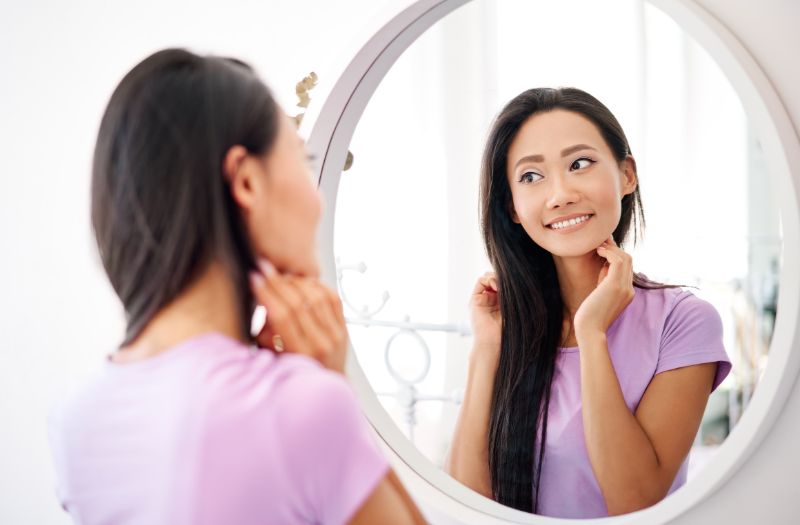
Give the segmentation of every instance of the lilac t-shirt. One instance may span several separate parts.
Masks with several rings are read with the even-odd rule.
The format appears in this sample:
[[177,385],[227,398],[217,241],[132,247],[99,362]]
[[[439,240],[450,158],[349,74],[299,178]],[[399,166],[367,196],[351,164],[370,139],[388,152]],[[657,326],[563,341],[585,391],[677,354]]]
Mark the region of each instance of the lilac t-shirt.
[[57,476],[57,493],[63,506],[80,524],[342,524],[355,514],[390,468],[375,442],[351,388],[341,376],[323,368],[316,362],[304,356],[258,351],[218,332],[195,336],[154,357],[130,364],[107,363],[88,385],[51,413],[50,436]]
[[[712,362],[718,363],[712,391],[719,385],[731,370],[731,363],[722,344],[722,324],[719,314],[710,303],[681,288],[648,289],[634,288],[636,296],[609,328],[607,335],[609,353],[627,406],[635,412],[651,379],[658,373],[686,366]],[[583,430],[580,372],[580,353],[578,347],[560,348],[551,392],[545,453],[542,465],[538,514],[566,518],[592,518],[608,516],[607,508],[589,460]],[[682,464],[670,489],[669,494],[686,482],[688,455]]]

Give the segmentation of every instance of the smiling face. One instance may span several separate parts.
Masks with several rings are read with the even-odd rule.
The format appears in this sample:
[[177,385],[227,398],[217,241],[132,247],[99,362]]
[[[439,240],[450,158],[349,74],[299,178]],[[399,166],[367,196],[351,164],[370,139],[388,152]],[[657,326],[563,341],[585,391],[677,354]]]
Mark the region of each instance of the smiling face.
[[533,241],[555,256],[566,257],[581,256],[594,251],[617,227],[621,213],[621,198],[636,189],[635,165],[631,156],[619,163],[597,128],[589,119],[576,112],[557,109],[532,115],[520,128],[508,150],[506,174],[512,197],[512,219],[523,227]]

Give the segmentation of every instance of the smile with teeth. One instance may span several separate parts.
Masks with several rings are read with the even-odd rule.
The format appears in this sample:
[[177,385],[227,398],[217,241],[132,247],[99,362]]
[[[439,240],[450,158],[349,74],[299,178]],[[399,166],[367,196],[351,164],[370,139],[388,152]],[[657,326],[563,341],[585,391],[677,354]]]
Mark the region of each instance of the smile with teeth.
[[584,222],[592,216],[589,214],[583,216],[559,222],[554,223],[547,226],[555,230],[566,228]]

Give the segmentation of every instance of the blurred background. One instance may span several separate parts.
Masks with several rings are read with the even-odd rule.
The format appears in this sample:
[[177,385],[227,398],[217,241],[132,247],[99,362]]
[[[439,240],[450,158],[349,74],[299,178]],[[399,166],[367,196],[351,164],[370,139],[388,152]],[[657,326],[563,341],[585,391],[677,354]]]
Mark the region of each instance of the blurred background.
[[[627,133],[637,160],[648,227],[644,243],[632,249],[636,270],[663,281],[697,285],[696,293],[714,303],[725,322],[725,343],[735,370],[711,399],[692,457],[694,469],[708,459],[742,414],[766,364],[775,308],[781,235],[777,209],[758,143],[736,94],[710,58],[667,17],[641,0],[590,1],[476,0],[432,28],[400,58],[371,101],[351,143],[354,164],[343,176],[337,203],[335,250],[356,355],[389,414],[431,461],[440,466],[452,430],[470,349],[467,300],[475,279],[488,268],[477,231],[478,159],[491,118],[512,96],[529,87],[572,85],[593,93],[615,113]],[[50,404],[99,365],[123,335],[123,315],[97,258],[89,222],[90,163],[99,120],[113,88],[133,65],[157,49],[172,46],[242,58],[255,66],[289,114],[298,113],[295,85],[303,76],[351,56],[367,36],[355,29],[391,3],[362,0],[287,2],[257,0],[140,2],[41,0],[0,6],[0,166],[0,240],[4,249],[0,265],[0,523],[69,523],[55,500],[45,419]]]

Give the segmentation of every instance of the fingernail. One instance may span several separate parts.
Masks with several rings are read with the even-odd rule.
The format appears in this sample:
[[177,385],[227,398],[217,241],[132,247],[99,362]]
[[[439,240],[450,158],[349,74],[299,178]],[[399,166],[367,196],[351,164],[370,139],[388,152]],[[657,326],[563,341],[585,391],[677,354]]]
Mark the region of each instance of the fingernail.
[[275,267],[267,259],[263,258],[258,258],[258,264],[263,273],[268,276],[272,276],[275,272]]
[[249,271],[249,278],[251,287],[256,288],[264,286],[264,280],[263,276],[259,273],[254,271]]

